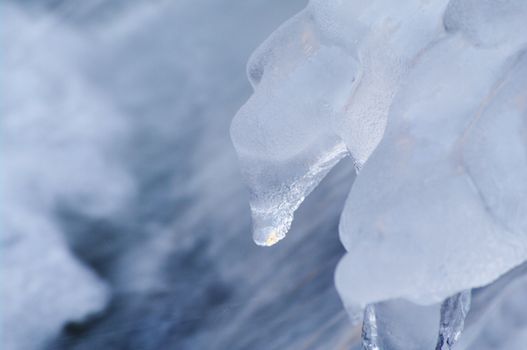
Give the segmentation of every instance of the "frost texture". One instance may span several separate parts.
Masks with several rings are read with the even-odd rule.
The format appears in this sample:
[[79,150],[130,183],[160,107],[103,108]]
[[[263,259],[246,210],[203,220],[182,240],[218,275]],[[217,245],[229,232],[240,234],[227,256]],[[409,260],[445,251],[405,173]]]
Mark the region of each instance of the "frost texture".
[[[279,28],[254,54],[248,65],[248,74],[255,92],[235,117],[230,132],[250,189],[255,242],[270,246],[284,237],[291,224],[294,212],[304,199],[339,160],[349,153],[359,173],[343,210],[340,227],[341,240],[348,252],[341,261],[336,271],[336,286],[347,309],[354,310],[366,307],[364,335],[382,333],[378,325],[382,320],[368,305],[402,298],[416,305],[437,305],[444,300],[440,322],[436,323],[439,349],[451,346],[460,335],[468,309],[470,289],[487,285],[527,259],[527,68],[526,44],[527,2],[519,0],[498,1],[482,0],[420,1],[332,1],[312,0],[305,10]],[[402,349],[416,343],[415,336],[406,334],[409,341],[389,348]],[[432,318],[440,311],[436,307],[422,312]],[[382,347],[382,340],[372,342],[371,348]],[[388,334],[405,333],[403,328]]]

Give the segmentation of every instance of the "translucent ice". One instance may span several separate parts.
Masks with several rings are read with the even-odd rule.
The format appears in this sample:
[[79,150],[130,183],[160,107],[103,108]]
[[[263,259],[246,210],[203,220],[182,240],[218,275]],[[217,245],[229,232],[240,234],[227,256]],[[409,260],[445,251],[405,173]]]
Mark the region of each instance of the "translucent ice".
[[[438,335],[439,316],[440,305],[436,304],[424,306],[413,303],[400,299],[393,299],[374,304],[377,329],[377,342],[380,349],[395,349],[414,350],[433,349],[436,343]],[[365,323],[367,318],[365,315]]]
[[[313,0],[304,11],[280,28],[253,56],[248,69],[255,92],[233,121],[232,136],[250,190],[256,243],[269,245],[284,237],[291,223],[294,211],[329,170],[347,154],[351,155],[359,172],[341,216],[340,238],[347,251],[336,271],[336,286],[348,311],[365,308],[363,333],[365,348],[383,348],[382,319],[389,319],[392,311],[379,315],[380,303],[400,298],[419,305],[442,305],[441,312],[436,308],[425,312],[430,319],[442,317],[437,326],[438,341],[425,345],[446,350],[458,340],[467,315],[471,289],[489,284],[527,259],[527,55],[527,3],[519,0],[499,1],[484,0],[414,1],[327,1]],[[407,349],[418,343],[416,336],[407,334],[403,342],[394,341],[390,348]]]
[[441,315],[439,333],[438,342],[436,346],[436,350],[450,350],[458,340],[463,330],[466,316],[470,308],[471,296],[471,290],[458,293],[453,296],[446,299],[441,306]]
[[[303,12],[287,23],[265,43],[253,56],[248,67],[249,76],[255,87],[255,93],[242,108],[234,119],[231,130],[232,138],[240,158],[243,172],[251,190],[251,207],[253,215],[255,240],[258,244],[270,245],[283,238],[291,223],[293,214],[305,197],[320,181],[329,170],[347,153],[340,139],[332,131],[333,120],[339,117],[348,96],[352,91],[358,72],[356,60],[343,48],[335,46],[322,46],[318,32],[307,12]],[[291,38],[284,34],[292,32]]]
[[[389,1],[375,1],[361,5],[332,1],[313,1],[309,7],[278,29],[253,55],[248,65],[248,76],[255,89],[255,93],[236,115],[231,128],[232,139],[240,158],[242,170],[251,191],[251,203],[254,225],[254,238],[258,244],[271,245],[284,237],[290,226],[294,212],[304,199],[338,161],[350,151],[358,169],[362,165],[379,141],[384,130],[389,107],[402,77],[422,50],[441,33],[441,14],[447,4],[444,0],[420,5],[417,12],[407,13],[420,1],[407,1],[396,7],[389,6]],[[344,30],[345,36],[337,35]],[[386,13],[379,17],[381,11]]]
[[[521,128],[509,135],[506,126],[513,121],[515,113],[501,114],[499,120],[494,117],[493,108],[517,109],[518,116],[522,114],[521,105],[502,104],[500,91],[506,87],[506,76],[514,76],[521,73],[517,66],[517,59],[508,59],[510,54],[504,50],[480,49],[470,46],[459,36],[452,36],[438,43],[424,55],[408,77],[405,87],[392,107],[388,127],[381,143],[355,181],[342,216],[340,228],[341,239],[349,253],[341,262],[337,274],[337,285],[345,301],[363,304],[395,297],[404,297],[419,303],[437,302],[461,290],[488,283],[507,270],[522,262],[526,255],[526,244],[521,231],[502,225],[503,221],[520,225],[525,213],[525,199],[519,191],[506,188],[501,193],[478,184],[500,169],[495,162],[510,162],[516,166],[513,172],[498,181],[494,176],[492,183],[502,187],[510,183],[506,177],[521,176],[527,165],[521,151],[526,149]],[[497,142],[491,153],[482,153],[482,149],[473,139],[484,130],[487,115],[500,126],[485,134],[485,144],[493,143],[493,137],[508,141]],[[514,214],[505,220],[498,217],[500,206],[507,205],[508,200],[518,213],[508,211],[506,215]],[[502,147],[512,149],[500,160],[488,157]],[[487,191],[499,196],[495,203],[484,199]],[[493,169],[489,173],[481,172],[475,167]],[[521,181],[515,184],[521,189],[524,185]],[[463,93],[468,88],[471,94]]]
[[376,314],[375,310],[375,306],[370,305],[365,308],[363,325],[362,332],[362,336],[363,348],[366,350],[380,350],[378,330]]

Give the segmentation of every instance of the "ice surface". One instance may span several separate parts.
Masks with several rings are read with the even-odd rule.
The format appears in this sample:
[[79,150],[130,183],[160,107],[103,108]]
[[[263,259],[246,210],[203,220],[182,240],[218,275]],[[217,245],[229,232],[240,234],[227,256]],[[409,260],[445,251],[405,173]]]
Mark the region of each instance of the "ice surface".
[[443,303],[437,349],[449,348],[458,338],[468,311],[470,289],[487,285],[527,259],[527,81],[526,60],[527,4],[523,1],[409,1],[396,2],[384,1],[311,1],[307,9],[285,24],[253,56],[248,69],[255,92],[235,118],[231,132],[250,191],[256,242],[268,246],[283,238],[291,223],[294,211],[328,171],[345,155],[344,151],[334,152],[335,148],[346,149],[360,171],[343,210],[339,229],[342,242],[347,251],[336,271],[336,285],[347,310],[365,309],[364,329],[365,348],[382,348],[375,305],[383,301],[401,298],[421,306]]
[[364,314],[364,318],[362,330],[362,334],[363,348],[366,350],[380,350],[379,344],[380,340],[378,332],[377,319],[374,305],[368,305],[365,309]]
[[[387,349],[396,350],[401,349],[410,350],[433,349],[436,343],[437,339],[439,320],[439,304],[424,306],[419,305],[400,299],[394,299],[367,306],[365,312],[363,329],[367,329],[366,325],[372,317],[370,312],[373,310],[375,314],[376,338],[376,346],[380,349]],[[363,339],[365,343],[367,339]]]
[[464,327],[465,319],[470,309],[471,295],[471,291],[467,290],[456,294],[446,299],[441,306],[441,315],[439,331],[438,342],[436,346],[436,350],[450,350],[455,345],[459,338]]
[[[242,163],[242,170],[250,186],[255,240],[258,244],[271,245],[284,237],[290,226],[293,214],[305,197],[321,180],[326,174],[347,152],[339,137],[332,132],[333,121],[338,118],[357,78],[356,60],[342,48],[334,46],[322,46],[307,13],[301,13],[272,36],[253,56],[248,66],[249,76],[257,91],[237,114],[231,126],[232,138]],[[290,29],[294,40],[284,36]],[[256,133],[249,132],[257,129]]]
[[[407,11],[417,3],[412,1],[400,7],[389,7],[386,1],[375,1],[363,6],[345,5],[340,2],[315,1],[306,9],[279,28],[252,56],[248,64],[248,76],[256,92],[239,111],[232,123],[231,135],[240,159],[242,170],[251,191],[251,207],[253,215],[255,241],[262,245],[271,245],[284,237],[290,226],[294,212],[305,198],[335,164],[350,152],[358,169],[362,165],[379,141],[383,133],[390,104],[402,78],[414,59],[426,45],[441,33],[441,15],[447,1],[424,4],[408,17]],[[382,9],[387,9],[386,17],[375,16]],[[337,32],[346,31],[346,37],[338,37]],[[348,17],[354,13],[362,13],[356,16]],[[346,27],[337,30],[335,26]]]
[[[525,257],[525,243],[519,231],[515,234],[501,224],[489,212],[488,204],[481,200],[481,192],[467,167],[466,154],[470,152],[469,131],[480,128],[469,129],[472,120],[483,121],[478,115],[487,111],[486,101],[492,97],[498,87],[503,87],[503,75],[515,64],[507,62],[509,55],[501,50],[485,50],[467,47],[460,37],[454,36],[441,41],[424,55],[409,77],[405,89],[392,107],[391,118],[382,142],[369,160],[354,184],[343,213],[340,228],[341,240],[350,253],[342,260],[337,277],[337,286],[347,286],[340,289],[345,301],[363,304],[395,297],[404,297],[419,303],[437,302],[459,290],[487,284],[507,270],[522,262]],[[483,157],[479,149],[473,156],[480,163],[490,167],[494,165],[488,155]],[[514,158],[520,172],[525,163],[525,158]],[[509,194],[518,202],[522,202],[521,193],[514,191]],[[470,96],[462,92],[468,88],[471,92]],[[423,90],[422,86],[434,86]],[[468,253],[464,247],[472,247]],[[500,138],[509,137],[502,133]],[[406,254],[409,249],[415,253]],[[363,270],[364,263],[369,269]]]

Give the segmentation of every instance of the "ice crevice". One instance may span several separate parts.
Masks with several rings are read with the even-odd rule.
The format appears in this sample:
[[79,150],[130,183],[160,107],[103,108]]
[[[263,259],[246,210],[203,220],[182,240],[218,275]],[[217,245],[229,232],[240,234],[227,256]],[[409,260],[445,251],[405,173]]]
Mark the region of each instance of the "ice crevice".
[[[254,92],[232,121],[231,135],[250,194],[255,243],[269,247],[284,238],[301,203],[339,161],[349,155],[359,172],[342,211],[339,234],[347,253],[340,261],[335,274],[336,287],[347,310],[363,310],[363,347],[368,349],[450,349],[459,339],[463,329],[480,330],[483,318],[467,318],[473,288],[496,290],[497,280],[527,260],[527,57],[523,54],[527,48],[527,3],[520,0],[444,0],[434,1],[406,0],[395,3],[387,0],[362,1],[312,0],[304,10],[285,23],[256,50],[248,64],[248,73]],[[471,343],[464,341],[456,349],[471,349]],[[427,321],[420,324],[413,322],[416,317]]]
[[471,291],[467,290],[456,294],[453,296],[446,299],[441,306],[441,313],[440,326],[437,347],[436,345],[436,350],[450,350],[452,348],[459,338],[463,329],[465,320],[470,308],[471,296]]

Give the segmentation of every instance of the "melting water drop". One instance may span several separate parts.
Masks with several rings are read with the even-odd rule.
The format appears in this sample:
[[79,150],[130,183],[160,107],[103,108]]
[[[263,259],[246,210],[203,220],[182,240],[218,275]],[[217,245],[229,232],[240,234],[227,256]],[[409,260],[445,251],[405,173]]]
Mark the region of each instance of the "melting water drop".
[[290,227],[292,220],[292,215],[285,215],[282,217],[274,218],[265,224],[263,223],[269,216],[255,214],[255,211],[253,211],[253,239],[256,244],[262,246],[266,246],[268,247],[273,245],[284,238],[285,238],[286,234]]
[[441,306],[441,315],[439,333],[438,342],[436,346],[436,350],[450,350],[457,341],[463,330],[465,319],[470,309],[471,297],[471,290],[465,290],[446,299]]
[[327,174],[340,160],[349,155],[348,151],[343,141],[339,141],[326,151],[314,160],[309,160],[312,162],[304,174],[295,178],[283,180],[287,185],[262,193],[255,193],[256,198],[251,204],[251,208],[253,223],[253,238],[256,244],[263,246],[272,246],[285,237],[291,226],[295,212],[308,194],[314,189]]

